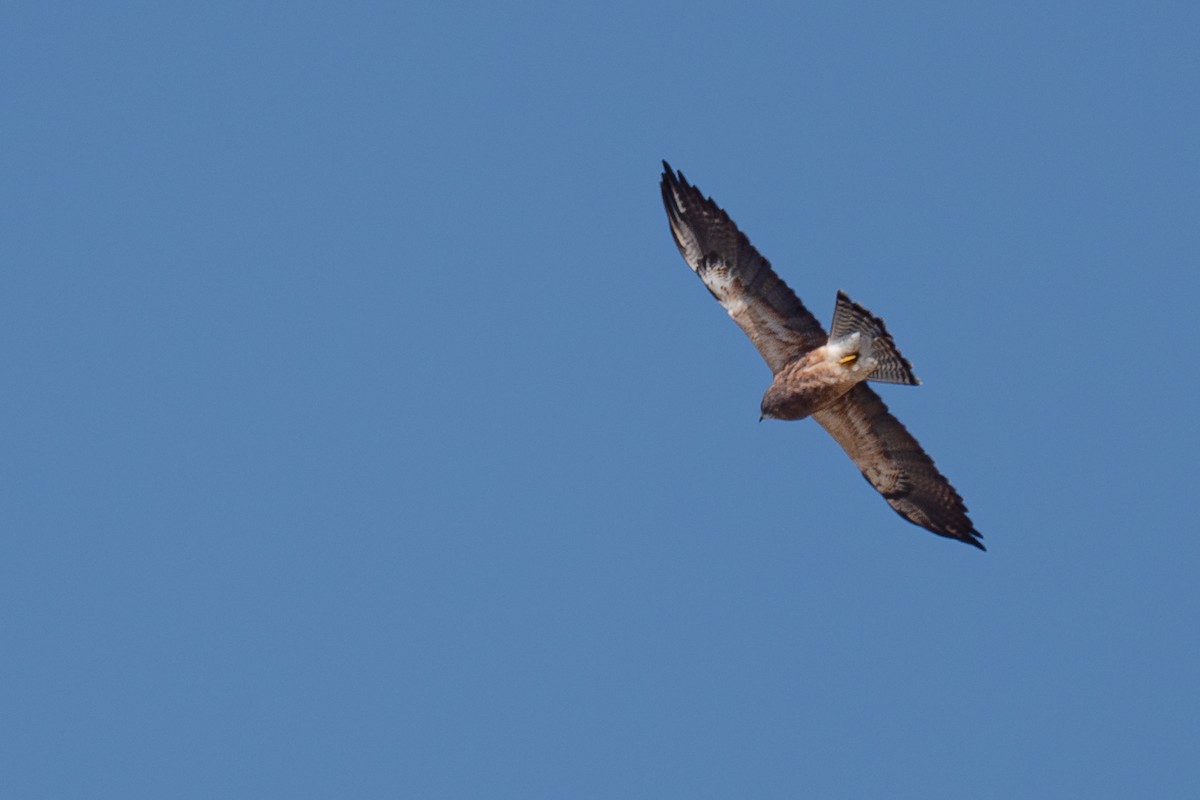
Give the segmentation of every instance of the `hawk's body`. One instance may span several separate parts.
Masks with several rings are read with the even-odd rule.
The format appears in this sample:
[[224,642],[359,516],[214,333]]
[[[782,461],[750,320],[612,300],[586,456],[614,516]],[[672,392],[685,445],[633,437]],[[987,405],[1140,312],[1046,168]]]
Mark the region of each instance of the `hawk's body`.
[[763,418],[800,419],[810,415],[834,437],[890,506],[906,519],[934,533],[984,548],[960,497],[916,441],[865,381],[919,384],[881,321],[839,291],[830,335],[737,228],[725,212],[664,163],[662,193],[673,236],[684,259],[753,342],[775,375],[762,401]]
[[799,420],[825,408],[867,377],[869,373],[857,363],[840,364],[842,348],[835,345],[826,345],[804,354],[777,373],[762,402],[763,418],[786,420]]

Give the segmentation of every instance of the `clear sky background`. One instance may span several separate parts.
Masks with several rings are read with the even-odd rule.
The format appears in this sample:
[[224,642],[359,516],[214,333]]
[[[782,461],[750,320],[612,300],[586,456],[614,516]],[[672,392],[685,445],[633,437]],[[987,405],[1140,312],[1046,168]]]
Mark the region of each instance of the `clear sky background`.
[[[536,3],[7,3],[0,15],[3,121],[0,227],[0,514],[0,794],[5,797],[826,798],[1194,797],[1200,783],[1197,479],[1200,263],[1200,13],[1194,3]],[[925,385],[880,390],[962,493],[990,552],[935,537],[897,518],[815,423],[757,423],[768,368],[677,254],[657,190],[662,157],[715,197],[826,324],[839,287],[884,318]]]

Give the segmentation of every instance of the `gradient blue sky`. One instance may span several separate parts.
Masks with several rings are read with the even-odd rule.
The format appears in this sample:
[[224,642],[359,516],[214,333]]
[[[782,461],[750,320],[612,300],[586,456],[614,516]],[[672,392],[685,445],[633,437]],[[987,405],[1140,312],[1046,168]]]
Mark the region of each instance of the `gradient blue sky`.
[[[825,798],[1194,797],[1200,782],[1196,484],[1200,223],[1200,14],[1193,3],[713,3],[495,4],[411,3],[7,3],[0,13],[3,112],[0,320],[3,550],[0,554],[0,794],[6,797]],[[936,538],[896,518],[817,425],[756,422],[769,371],[674,250],[656,188],[664,157],[723,205],[823,321],[839,287],[885,318],[925,385],[881,390],[966,498],[990,552]]]

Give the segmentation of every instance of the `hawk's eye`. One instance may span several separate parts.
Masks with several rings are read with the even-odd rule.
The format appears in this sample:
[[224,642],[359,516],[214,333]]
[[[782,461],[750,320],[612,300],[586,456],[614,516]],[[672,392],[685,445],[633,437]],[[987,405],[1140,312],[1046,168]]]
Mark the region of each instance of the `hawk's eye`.
[[846,365],[850,364],[856,361],[858,357],[858,354],[851,354],[843,357],[839,360],[839,364]]

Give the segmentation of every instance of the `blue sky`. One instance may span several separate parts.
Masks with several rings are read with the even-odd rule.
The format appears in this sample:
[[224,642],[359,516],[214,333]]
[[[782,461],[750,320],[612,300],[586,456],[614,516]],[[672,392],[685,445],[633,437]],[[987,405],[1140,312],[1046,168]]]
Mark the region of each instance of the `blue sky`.
[[[1195,492],[1200,143],[1200,15],[1191,4],[452,4],[29,4],[0,11],[4,104],[0,224],[3,512],[0,794],[24,798],[97,797],[1191,797],[1200,783]],[[966,498],[989,553],[937,538],[899,520],[815,423],[757,423],[769,371],[676,253],[656,188],[663,157],[719,201],[825,323],[839,288],[883,317],[925,385],[880,390]]]

